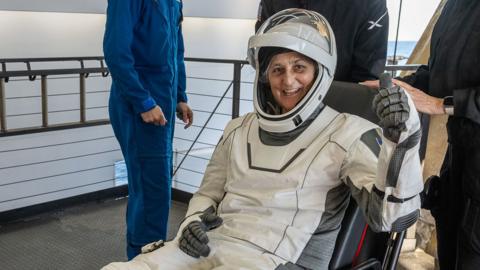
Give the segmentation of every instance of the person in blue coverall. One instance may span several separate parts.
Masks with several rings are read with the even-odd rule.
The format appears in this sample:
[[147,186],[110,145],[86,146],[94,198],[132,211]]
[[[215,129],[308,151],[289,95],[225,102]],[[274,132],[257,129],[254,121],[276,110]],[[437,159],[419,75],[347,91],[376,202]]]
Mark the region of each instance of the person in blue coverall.
[[142,246],[151,242],[166,238],[171,195],[172,157],[172,143],[175,121],[175,111],[187,128],[192,124],[193,114],[187,103],[187,97],[185,92],[186,82],[184,59],[184,47],[181,29],[182,15],[182,0],[109,0],[103,47],[106,62],[112,77],[112,83],[109,104],[110,119],[115,135],[119,142],[127,166],[129,195],[126,218],[127,224],[127,255],[129,260],[139,254]]

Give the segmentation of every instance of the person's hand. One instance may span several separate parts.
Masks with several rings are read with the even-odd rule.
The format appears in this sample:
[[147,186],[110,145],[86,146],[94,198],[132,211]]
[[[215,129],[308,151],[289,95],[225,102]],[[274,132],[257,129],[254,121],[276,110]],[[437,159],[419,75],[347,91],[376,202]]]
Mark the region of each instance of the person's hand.
[[185,129],[191,126],[193,122],[193,113],[191,109],[186,102],[179,102],[176,107],[176,113],[177,117],[185,123]]
[[372,89],[379,89],[380,85],[379,84],[379,80],[369,80],[367,81],[359,82],[359,84],[364,85]]
[[429,95],[418,89],[404,82],[399,80],[393,79],[393,83],[398,86],[404,89],[408,92],[414,103],[416,108],[419,112],[428,114],[433,115],[444,114],[443,99],[434,97]]
[[179,241],[179,248],[187,254],[193,257],[198,258],[201,256],[207,257],[210,253],[210,249],[208,245],[209,240],[206,232],[217,227],[221,225],[223,221],[220,217],[213,213],[206,213],[201,216],[200,215],[201,221],[196,220],[191,222],[183,229],[182,234]]
[[157,104],[154,108],[146,112],[142,113],[141,114],[142,120],[146,123],[151,123],[151,124],[164,126],[167,122],[162,110],[161,109]]
[[399,140],[401,132],[406,130],[406,123],[409,117],[410,108],[408,104],[408,98],[403,89],[398,86],[393,86],[391,78],[388,73],[383,73],[380,78],[380,86],[379,93],[374,98],[372,104],[372,108],[376,113],[380,120],[379,125],[383,130],[384,136],[391,141],[397,143]]

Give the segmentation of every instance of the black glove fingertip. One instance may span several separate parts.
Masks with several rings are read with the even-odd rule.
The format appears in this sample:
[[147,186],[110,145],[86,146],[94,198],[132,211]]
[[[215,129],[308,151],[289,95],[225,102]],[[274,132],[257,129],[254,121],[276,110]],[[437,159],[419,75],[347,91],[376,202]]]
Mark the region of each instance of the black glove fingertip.
[[204,245],[200,251],[200,255],[204,257],[207,257],[208,256],[210,252],[210,248],[206,245]]
[[392,81],[390,73],[385,72],[385,73],[380,74],[379,78],[379,82],[380,88],[391,88],[392,86]]

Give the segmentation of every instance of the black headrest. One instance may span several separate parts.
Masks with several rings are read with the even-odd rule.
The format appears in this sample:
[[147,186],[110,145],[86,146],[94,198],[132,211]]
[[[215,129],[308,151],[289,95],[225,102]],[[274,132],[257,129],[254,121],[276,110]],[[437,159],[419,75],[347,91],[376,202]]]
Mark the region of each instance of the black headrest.
[[325,104],[341,113],[347,113],[359,116],[374,123],[378,123],[379,120],[376,114],[372,109],[372,100],[378,91],[357,83],[333,81],[331,86],[325,97],[324,102]]

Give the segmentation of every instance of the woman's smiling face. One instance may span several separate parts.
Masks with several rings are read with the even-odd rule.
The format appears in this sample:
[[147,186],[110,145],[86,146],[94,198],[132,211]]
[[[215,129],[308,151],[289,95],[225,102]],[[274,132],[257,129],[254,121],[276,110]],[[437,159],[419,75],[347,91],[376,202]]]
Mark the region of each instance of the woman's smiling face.
[[280,107],[282,114],[291,110],[300,102],[310,89],[315,79],[315,63],[307,57],[297,52],[286,52],[273,56],[268,67],[267,76],[273,97]]

